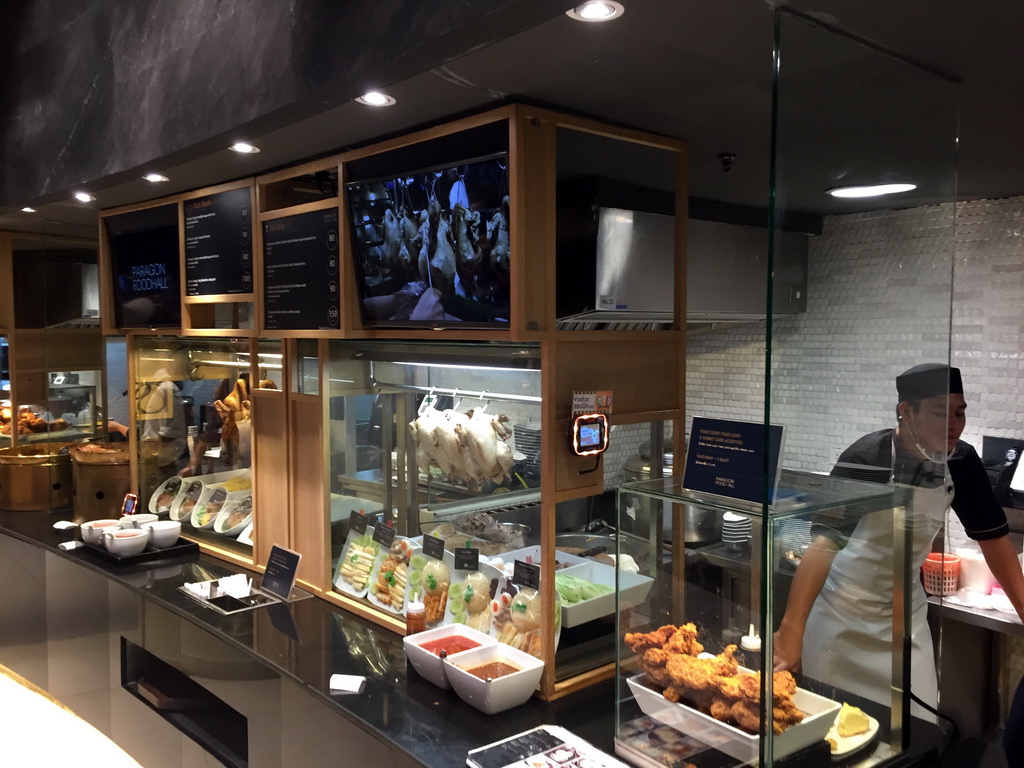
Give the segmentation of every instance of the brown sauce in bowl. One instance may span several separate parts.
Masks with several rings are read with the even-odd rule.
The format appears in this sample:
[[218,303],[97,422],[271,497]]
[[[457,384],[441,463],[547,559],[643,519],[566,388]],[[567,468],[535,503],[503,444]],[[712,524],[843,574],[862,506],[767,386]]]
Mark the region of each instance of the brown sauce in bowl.
[[519,668],[507,663],[499,661],[495,661],[476,667],[469,669],[465,669],[468,673],[485,680],[494,679],[508,675],[522,670]]

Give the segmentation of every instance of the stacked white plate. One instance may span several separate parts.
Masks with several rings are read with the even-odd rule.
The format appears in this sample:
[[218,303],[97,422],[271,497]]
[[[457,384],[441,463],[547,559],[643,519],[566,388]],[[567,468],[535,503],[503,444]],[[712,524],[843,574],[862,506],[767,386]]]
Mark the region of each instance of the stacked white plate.
[[523,422],[513,425],[513,437],[515,450],[525,456],[527,461],[535,462],[539,460],[541,448],[541,422]]
[[722,539],[726,546],[732,549],[738,549],[748,542],[752,524],[750,518],[729,512],[723,513],[722,534]]

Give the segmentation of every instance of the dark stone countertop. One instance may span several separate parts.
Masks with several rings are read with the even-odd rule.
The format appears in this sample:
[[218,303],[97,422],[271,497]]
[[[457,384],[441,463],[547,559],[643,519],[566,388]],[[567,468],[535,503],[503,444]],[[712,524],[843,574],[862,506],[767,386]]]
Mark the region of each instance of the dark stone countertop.
[[[64,552],[56,546],[74,538],[74,531],[53,530],[53,523],[70,518],[70,513],[0,511],[0,532],[41,547],[102,574],[194,623],[273,669],[296,680],[332,706],[342,716],[415,758],[424,766],[443,768],[464,764],[467,751],[545,723],[564,726],[609,754],[613,752],[614,718],[614,686],[610,680],[549,703],[534,698],[522,706],[488,717],[461,701],[453,691],[436,688],[406,666],[401,637],[319,599],[306,599],[227,617],[198,603],[178,590],[182,584],[246,571],[241,568],[202,554],[131,566],[112,563],[83,549]],[[327,686],[332,673],[363,675],[368,681],[362,694],[333,696]],[[270,642],[259,642],[260,633],[255,632],[256,612],[264,610],[284,611],[271,618],[279,635]]]

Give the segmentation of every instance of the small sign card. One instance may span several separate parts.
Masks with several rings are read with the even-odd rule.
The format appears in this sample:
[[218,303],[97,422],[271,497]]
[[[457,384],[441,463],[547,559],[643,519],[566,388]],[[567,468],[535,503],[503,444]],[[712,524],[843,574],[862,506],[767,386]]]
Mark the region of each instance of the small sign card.
[[479,571],[479,550],[475,548],[463,547],[465,548],[455,548],[454,553],[454,562],[456,570],[474,571]]
[[358,511],[353,510],[350,516],[349,522],[350,530],[354,531],[356,535],[360,535],[364,534],[368,525],[368,519],[365,515]]
[[613,390],[598,390],[594,391],[573,391],[572,407],[573,415],[594,413],[612,414]]
[[274,545],[271,550],[261,584],[261,589],[285,601],[289,599],[297,574],[301,554]]
[[523,561],[516,560],[514,564],[513,575],[513,583],[522,588],[528,588],[539,589],[540,583],[540,566],[537,564],[529,564]]
[[762,503],[767,451],[767,472],[771,483],[769,499],[774,499],[778,479],[783,437],[783,426],[770,425],[766,431],[763,423],[734,421],[694,417],[686,458],[683,482],[685,489],[757,503]]
[[396,530],[383,521],[377,521],[374,526],[372,537],[373,541],[379,543],[385,551],[390,549],[396,535]]
[[429,535],[425,535],[423,538],[422,552],[428,557],[439,560],[443,559],[445,547],[444,539],[437,536]]

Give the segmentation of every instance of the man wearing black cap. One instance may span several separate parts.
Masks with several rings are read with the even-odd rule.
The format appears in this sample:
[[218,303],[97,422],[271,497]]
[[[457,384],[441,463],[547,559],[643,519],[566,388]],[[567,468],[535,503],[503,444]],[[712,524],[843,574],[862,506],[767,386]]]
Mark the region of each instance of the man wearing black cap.
[[[914,489],[907,511],[913,547],[912,573],[917,573],[932,547],[935,535],[943,528],[947,507],[952,506],[970,538],[977,541],[992,572],[1024,620],[1024,575],[1009,537],[1006,518],[994,495],[982,463],[972,446],[959,440],[965,425],[966,406],[960,370],[940,363],[917,365],[897,377],[897,426],[862,436],[841,454],[831,474],[863,481],[900,484]],[[884,704],[890,704],[893,601],[893,517],[887,512],[859,515],[846,509],[846,514],[820,521],[812,528],[812,540],[794,577],[785,614],[775,636],[775,669],[794,669],[802,665],[807,675]],[[927,622],[927,600],[917,581],[911,593],[912,693],[934,708],[937,696],[933,648]]]

